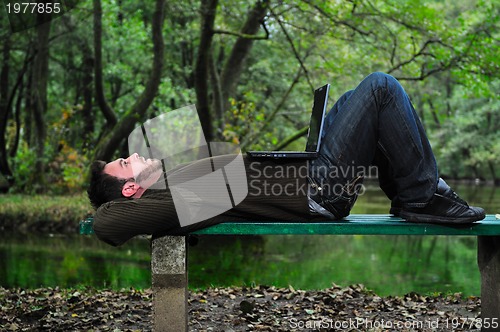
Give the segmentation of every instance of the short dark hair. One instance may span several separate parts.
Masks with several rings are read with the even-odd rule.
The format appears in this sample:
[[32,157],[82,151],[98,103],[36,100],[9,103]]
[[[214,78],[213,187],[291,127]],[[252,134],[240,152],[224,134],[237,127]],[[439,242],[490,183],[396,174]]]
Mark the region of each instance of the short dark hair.
[[127,180],[128,179],[122,179],[108,174],[104,172],[104,167],[106,166],[106,162],[100,160],[96,160],[91,164],[90,173],[90,184],[87,190],[88,197],[92,206],[96,209],[103,204],[116,199],[124,197],[122,194],[122,189]]

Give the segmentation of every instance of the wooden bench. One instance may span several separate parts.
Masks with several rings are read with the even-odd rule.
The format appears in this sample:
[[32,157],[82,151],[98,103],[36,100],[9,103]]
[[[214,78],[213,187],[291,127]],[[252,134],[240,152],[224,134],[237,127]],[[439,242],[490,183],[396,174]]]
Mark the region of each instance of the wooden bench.
[[[478,264],[481,275],[481,304],[482,308],[481,319],[486,318],[500,320],[500,220],[496,219],[494,215],[488,215],[483,221],[465,226],[448,226],[429,224],[412,224],[405,222],[401,219],[385,215],[351,215],[342,221],[328,222],[231,222],[219,224],[193,233],[202,235],[356,235],[445,235],[478,236]],[[188,308],[187,245],[185,236],[165,236],[152,239],[151,269],[152,273],[153,305],[153,331],[188,331]],[[92,233],[91,220],[81,222],[80,233],[85,234]],[[489,329],[483,328],[482,331],[492,331],[500,329]]]

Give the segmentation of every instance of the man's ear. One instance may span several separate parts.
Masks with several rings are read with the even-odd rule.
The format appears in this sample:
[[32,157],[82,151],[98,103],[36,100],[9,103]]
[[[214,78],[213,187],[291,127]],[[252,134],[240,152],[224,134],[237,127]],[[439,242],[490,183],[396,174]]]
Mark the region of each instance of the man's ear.
[[136,182],[132,181],[127,181],[124,185],[122,189],[122,194],[123,196],[128,198],[132,196],[141,188]]

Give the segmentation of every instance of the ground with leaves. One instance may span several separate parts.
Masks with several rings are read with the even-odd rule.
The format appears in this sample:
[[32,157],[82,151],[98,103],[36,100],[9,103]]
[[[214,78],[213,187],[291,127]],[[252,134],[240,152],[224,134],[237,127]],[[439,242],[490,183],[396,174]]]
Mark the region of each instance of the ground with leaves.
[[[218,288],[189,293],[189,317],[190,331],[306,331],[310,330],[365,331],[470,331],[479,330],[472,324],[479,321],[480,311],[480,298],[463,298],[459,294],[444,296],[425,296],[410,294],[400,297],[380,297],[358,284],[344,288],[335,286],[321,291],[307,291],[261,286],[253,288]],[[53,288],[30,290],[0,288],[0,331],[151,331],[152,310],[151,303],[151,291],[126,290],[118,291],[88,289],[72,290]]]

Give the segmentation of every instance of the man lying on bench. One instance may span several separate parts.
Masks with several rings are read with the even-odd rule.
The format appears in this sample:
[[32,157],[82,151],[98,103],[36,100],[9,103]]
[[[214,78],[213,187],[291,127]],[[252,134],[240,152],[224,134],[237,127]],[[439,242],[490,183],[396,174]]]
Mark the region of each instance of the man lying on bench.
[[[348,216],[357,197],[364,171],[372,165],[377,165],[380,186],[392,203],[390,213],[411,222],[423,223],[464,224],[482,220],[485,216],[484,209],[470,206],[463,200],[439,177],[434,155],[421,123],[405,91],[394,77],[381,73],[373,73],[365,78],[355,89],[347,92],[337,101],[324,120],[323,133],[319,156],[312,160],[253,159],[247,156],[240,158],[247,177],[232,177],[229,192],[240,185],[248,188],[248,194],[236,205],[217,216],[207,210],[208,218],[192,223],[181,222],[176,204],[177,193],[170,188],[156,189],[153,184],[157,182],[179,183],[207,175],[214,170],[214,165],[227,165],[237,161],[238,156],[226,155],[202,159],[173,169],[164,174],[161,160],[143,158],[136,154],[110,162],[96,161],[91,165],[91,181],[88,193],[91,203],[97,210],[94,216],[94,231],[101,240],[113,245],[119,245],[138,234],[181,235],[225,221],[263,220],[276,221],[335,220]],[[186,210],[198,215],[205,213],[202,208],[191,206]],[[207,193],[219,184],[209,182],[206,186]]]

